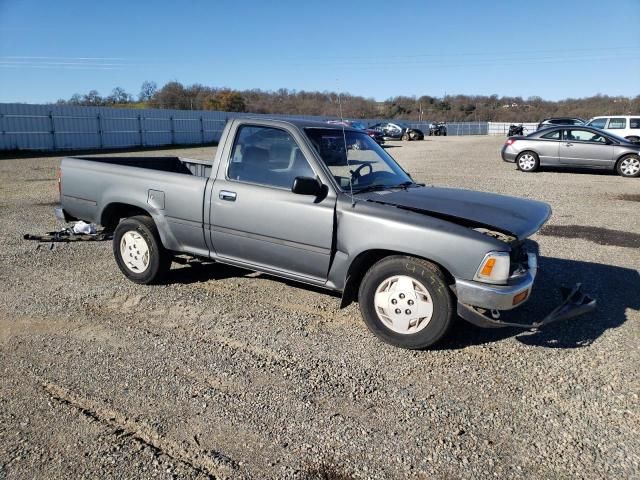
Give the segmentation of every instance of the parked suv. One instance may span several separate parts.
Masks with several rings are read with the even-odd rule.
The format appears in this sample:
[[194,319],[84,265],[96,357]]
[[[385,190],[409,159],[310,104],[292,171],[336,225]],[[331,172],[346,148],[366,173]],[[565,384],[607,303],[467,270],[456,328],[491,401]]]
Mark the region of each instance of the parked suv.
[[633,142],[640,142],[640,115],[625,116],[623,115],[618,115],[614,116],[601,116],[592,118],[586,125],[604,130]]
[[583,125],[587,122],[581,118],[563,117],[555,117],[551,118],[545,119],[539,123],[537,129],[540,130],[540,129],[554,126],[559,125],[569,125],[576,126]]

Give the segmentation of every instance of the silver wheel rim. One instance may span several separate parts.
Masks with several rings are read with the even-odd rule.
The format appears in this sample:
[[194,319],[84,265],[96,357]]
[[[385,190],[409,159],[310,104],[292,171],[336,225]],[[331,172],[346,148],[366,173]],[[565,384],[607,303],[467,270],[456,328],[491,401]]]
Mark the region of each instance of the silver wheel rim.
[[640,159],[630,157],[632,158],[627,158],[623,160],[620,165],[620,170],[623,174],[627,176],[631,176],[637,174],[640,170]]
[[524,154],[519,158],[518,162],[521,169],[527,171],[532,170],[535,166],[536,161],[534,156],[531,154]]
[[420,282],[408,276],[399,275],[390,277],[381,282],[377,289],[374,297],[375,309],[379,319],[385,326],[394,332],[407,335],[417,333],[424,329],[430,322],[433,314],[433,301],[428,289]]
[[135,231],[127,231],[122,237],[120,243],[120,252],[122,260],[128,269],[135,273],[143,273],[149,267],[149,247],[144,237]]

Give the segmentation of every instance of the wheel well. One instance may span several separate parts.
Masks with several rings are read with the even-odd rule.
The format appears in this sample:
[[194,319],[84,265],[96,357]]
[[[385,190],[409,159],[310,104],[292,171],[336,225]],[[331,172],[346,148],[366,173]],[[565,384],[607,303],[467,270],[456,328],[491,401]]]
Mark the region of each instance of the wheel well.
[[341,308],[344,308],[357,299],[359,286],[368,270],[376,263],[384,258],[395,255],[401,255],[410,256],[428,261],[434,264],[441,270],[445,277],[447,284],[451,285],[455,283],[455,279],[446,268],[430,259],[397,251],[380,249],[366,251],[359,254],[351,263],[348,270],[342,297]]
[[536,158],[539,158],[538,154],[535,151],[531,150],[523,150],[516,156],[519,157],[525,154],[525,153],[529,153],[535,155]]
[[100,223],[106,230],[113,231],[121,219],[137,215],[151,216],[148,212],[142,208],[127,204],[121,203],[111,203],[102,212]]
[[[620,161],[625,157],[629,156],[633,156],[635,154],[627,152],[619,156],[616,160],[614,167],[614,169],[617,169],[617,167]],[[640,155],[635,155],[639,157],[640,157]]]

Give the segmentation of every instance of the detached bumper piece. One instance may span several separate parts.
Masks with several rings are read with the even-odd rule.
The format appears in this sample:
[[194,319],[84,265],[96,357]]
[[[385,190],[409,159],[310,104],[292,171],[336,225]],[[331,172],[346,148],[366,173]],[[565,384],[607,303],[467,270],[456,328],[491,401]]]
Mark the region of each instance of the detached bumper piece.
[[541,320],[530,324],[506,321],[500,319],[501,313],[495,310],[488,310],[475,307],[458,302],[458,313],[460,317],[477,326],[487,328],[514,327],[528,329],[537,329],[547,324],[576,317],[592,311],[596,308],[596,300],[582,292],[582,286],[579,282],[572,289],[560,288],[564,301]]
[[93,234],[76,234],[69,228],[65,228],[59,231],[48,232],[42,235],[37,235],[27,234],[23,235],[23,240],[31,240],[43,243],[54,243],[61,242],[65,243],[69,242],[88,241],[105,241],[113,239],[113,233],[103,230]]

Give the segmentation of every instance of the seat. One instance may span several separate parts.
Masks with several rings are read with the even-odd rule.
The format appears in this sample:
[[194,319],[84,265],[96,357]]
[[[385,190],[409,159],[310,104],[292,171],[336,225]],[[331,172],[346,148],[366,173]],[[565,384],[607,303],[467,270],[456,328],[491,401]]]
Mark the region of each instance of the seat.
[[234,179],[255,183],[270,184],[268,165],[269,159],[269,151],[263,148],[253,146],[249,146],[244,149],[242,157],[242,162],[238,164],[237,170],[237,175],[233,175]]
[[269,159],[270,163],[270,167],[272,170],[275,169],[288,168],[290,164],[292,156],[292,147],[290,144],[276,143],[271,146],[269,150],[270,157]]

